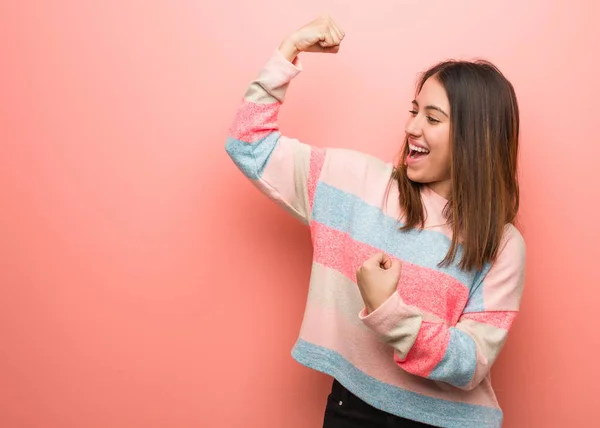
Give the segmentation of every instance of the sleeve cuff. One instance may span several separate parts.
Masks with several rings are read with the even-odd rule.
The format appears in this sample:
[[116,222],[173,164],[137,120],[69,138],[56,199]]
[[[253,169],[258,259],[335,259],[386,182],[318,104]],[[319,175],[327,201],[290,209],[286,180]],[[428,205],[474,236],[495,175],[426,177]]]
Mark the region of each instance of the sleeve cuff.
[[300,61],[297,56],[293,62],[288,61],[278,49],[275,49],[261,71],[256,82],[266,92],[279,101],[283,103],[290,81],[298,75],[303,69]]
[[286,58],[283,55],[277,48],[272,54],[263,71],[264,74],[269,76],[269,83],[274,87],[278,87],[286,84],[303,71],[303,66],[299,58],[297,56],[292,63]]
[[281,63],[282,66],[287,68],[296,73],[303,71],[303,65],[300,59],[297,55],[292,63],[286,58],[283,55],[277,47],[274,52],[272,58],[275,62]]
[[392,330],[403,320],[416,314],[415,310],[405,304],[398,292],[395,292],[380,306],[370,313],[364,308],[360,311],[359,316],[360,320],[368,327],[374,331],[382,335],[386,335]]

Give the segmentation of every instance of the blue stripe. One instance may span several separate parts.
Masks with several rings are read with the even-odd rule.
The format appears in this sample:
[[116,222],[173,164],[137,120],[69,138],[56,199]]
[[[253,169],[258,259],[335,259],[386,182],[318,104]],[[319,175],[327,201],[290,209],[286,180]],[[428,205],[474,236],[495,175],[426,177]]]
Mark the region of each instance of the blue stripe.
[[466,306],[463,311],[463,313],[472,313],[481,312],[485,311],[483,291],[484,287],[482,282],[479,282],[472,288],[469,299]]
[[443,381],[459,387],[463,387],[469,384],[473,377],[477,365],[476,345],[473,339],[468,335],[462,331],[455,328],[450,328],[450,340],[446,351],[442,359],[428,377],[429,379]]
[[355,240],[382,250],[402,260],[424,267],[440,271],[454,278],[466,286],[471,287],[477,272],[466,272],[459,269],[458,264],[462,255],[462,248],[459,247],[455,263],[446,267],[439,267],[438,263],[443,260],[450,246],[451,241],[447,236],[440,232],[429,230],[413,230],[401,233],[398,229],[403,225],[397,220],[384,214],[381,209],[367,204],[358,197],[319,181],[316,188],[313,212],[313,220],[336,230],[347,233]]
[[273,151],[274,151],[280,137],[280,131],[272,132],[262,139],[253,143],[249,143],[230,137],[227,138],[225,149],[233,161],[244,174],[247,177],[255,180],[261,177]]
[[302,365],[327,374],[335,378],[354,394],[372,406],[389,413],[431,425],[450,428],[500,428],[502,424],[503,414],[501,410],[494,408],[438,399],[411,392],[379,381],[367,375],[358,369],[336,352],[299,339],[293,349],[292,356]]
[[491,268],[491,264],[487,263],[481,271],[475,276],[474,284],[471,288],[468,302],[463,312],[466,313],[470,313],[481,312],[485,311],[484,300],[484,296],[483,292],[484,288],[483,280]]

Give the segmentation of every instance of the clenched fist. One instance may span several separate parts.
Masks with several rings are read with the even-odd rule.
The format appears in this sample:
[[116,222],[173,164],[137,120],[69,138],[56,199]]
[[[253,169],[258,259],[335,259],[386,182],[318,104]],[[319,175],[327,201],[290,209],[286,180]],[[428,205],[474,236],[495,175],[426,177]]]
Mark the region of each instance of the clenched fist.
[[357,283],[366,308],[370,314],[372,312],[384,303],[397,289],[400,277],[402,266],[400,261],[389,257],[388,255],[380,252],[372,256],[363,263],[357,270]]
[[291,63],[300,52],[313,52],[336,53],[339,51],[341,41],[345,38],[345,33],[341,29],[329,16],[322,16],[307,24],[293,33],[282,42],[279,48],[280,51]]

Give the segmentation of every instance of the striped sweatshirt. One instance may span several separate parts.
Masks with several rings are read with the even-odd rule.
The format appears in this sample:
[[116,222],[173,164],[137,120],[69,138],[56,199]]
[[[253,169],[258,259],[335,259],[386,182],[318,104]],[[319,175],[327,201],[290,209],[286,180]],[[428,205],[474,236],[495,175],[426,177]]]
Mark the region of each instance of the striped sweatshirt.
[[[450,247],[452,232],[442,213],[448,201],[424,185],[420,191],[427,216],[424,228],[400,232],[401,216],[396,185],[389,186],[394,165],[356,150],[313,146],[282,134],[278,126],[278,115],[290,83],[304,68],[298,57],[291,63],[276,49],[247,89],[229,131],[225,149],[237,167],[261,192],[308,226],[313,243],[313,258],[308,297],[298,339],[291,354],[300,364],[330,375],[367,403],[386,412],[435,426],[461,428],[501,427],[503,416],[491,384],[490,370],[503,346],[519,308],[524,283],[525,245],[522,236],[513,225],[506,226],[498,259],[477,272],[459,270],[460,248],[454,265],[438,267]],[[377,309],[367,314],[356,283],[356,271],[365,260],[378,251],[383,251],[402,262],[402,271],[396,292]]]

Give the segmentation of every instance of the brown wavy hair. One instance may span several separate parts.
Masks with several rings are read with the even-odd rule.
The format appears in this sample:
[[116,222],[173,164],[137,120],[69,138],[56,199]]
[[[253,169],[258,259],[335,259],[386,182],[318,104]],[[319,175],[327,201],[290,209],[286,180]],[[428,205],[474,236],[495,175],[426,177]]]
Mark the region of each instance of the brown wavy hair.
[[[450,60],[439,63],[423,73],[417,85],[417,95],[428,78],[435,78],[444,87],[450,104],[450,134],[451,154],[450,169],[452,189],[449,201],[444,210],[444,215],[453,232],[451,244],[446,256],[438,265],[446,266],[454,262],[458,249],[462,245],[462,257],[458,267],[464,270],[482,269],[485,264],[496,259],[506,225],[515,223],[519,205],[519,185],[517,176],[519,135],[519,113],[516,95],[513,86],[491,62],[480,60],[471,62]],[[399,191],[399,200],[405,219],[401,230],[408,230],[419,226],[424,228],[425,214],[420,193],[422,184],[411,181],[404,167],[409,150],[406,138],[400,160],[394,171],[393,178],[397,183]]]

